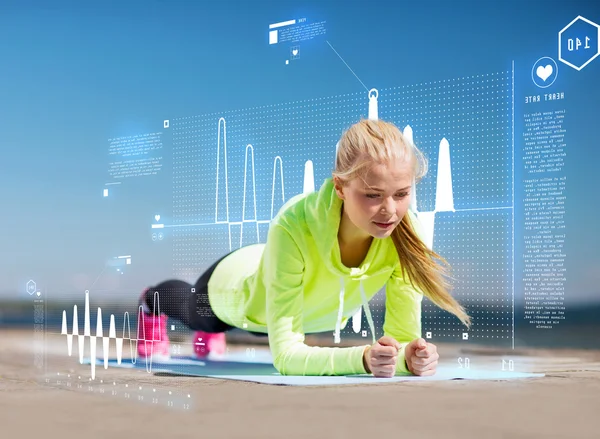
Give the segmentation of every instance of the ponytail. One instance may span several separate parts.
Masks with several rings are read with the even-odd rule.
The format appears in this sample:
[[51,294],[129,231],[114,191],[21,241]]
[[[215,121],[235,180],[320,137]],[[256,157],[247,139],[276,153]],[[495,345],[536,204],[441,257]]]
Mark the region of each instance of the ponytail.
[[[471,324],[471,319],[460,304],[449,293],[451,286],[444,277],[448,275],[449,265],[445,259],[427,247],[417,235],[410,222],[409,214],[407,212],[401,222],[393,231],[391,237],[398,253],[403,275],[405,279],[407,274],[411,285],[441,308],[455,315],[469,328]],[[436,259],[440,261],[442,265],[436,263]]]

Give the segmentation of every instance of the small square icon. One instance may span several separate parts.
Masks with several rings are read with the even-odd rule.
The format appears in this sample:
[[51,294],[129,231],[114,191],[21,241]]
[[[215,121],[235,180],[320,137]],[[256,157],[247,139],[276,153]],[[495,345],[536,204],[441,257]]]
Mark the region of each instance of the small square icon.
[[364,330],[362,332],[362,337],[367,337],[367,332],[368,331]]
[[286,65],[289,65],[289,60],[286,60]]
[[463,334],[462,336],[463,340],[468,340],[468,333],[463,333]]
[[103,192],[103,196],[106,197],[108,196],[108,189],[104,189]]
[[432,337],[432,333],[430,332],[426,332],[426,337],[427,339],[431,339]]
[[169,120],[164,120],[164,128],[169,128]]
[[277,44],[278,42],[278,31],[276,30],[274,30],[269,32],[269,44]]
[[191,288],[191,292],[194,293],[195,293],[195,288],[193,288],[195,287]]
[[247,323],[243,323],[243,328],[247,328]]
[[171,325],[171,330],[174,331],[175,331],[175,325]]
[[126,260],[126,264],[129,265],[131,264],[131,258],[127,258]]

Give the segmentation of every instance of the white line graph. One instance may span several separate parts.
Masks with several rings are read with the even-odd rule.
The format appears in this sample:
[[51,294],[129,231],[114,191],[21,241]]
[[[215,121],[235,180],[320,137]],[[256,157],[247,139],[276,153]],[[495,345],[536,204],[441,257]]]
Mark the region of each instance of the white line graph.
[[[212,226],[220,224],[227,225],[228,229],[229,251],[233,250],[232,239],[232,226],[241,226],[239,244],[241,248],[243,241],[243,234],[244,224],[255,224],[256,228],[257,243],[260,242],[259,224],[270,224],[275,214],[275,196],[277,169],[279,168],[281,191],[281,204],[285,204],[285,189],[282,158],[278,156],[274,157],[272,183],[270,215],[269,219],[258,219],[256,195],[256,178],[254,156],[254,148],[252,144],[247,144],[245,151],[243,186],[242,221],[234,221],[230,220],[229,201],[229,186],[227,156],[227,134],[225,118],[221,117],[218,122],[217,139],[216,191],[215,198],[215,222],[171,225],[165,225],[165,227],[192,227]],[[221,140],[223,140],[224,172],[225,212],[225,220],[219,220],[219,198],[220,184],[219,180],[220,168]],[[252,206],[254,218],[246,219],[246,198],[248,179],[249,155],[251,163]],[[314,190],[314,175],[312,175],[312,162],[307,161],[305,165],[305,190]],[[306,174],[306,170],[310,170],[310,176]]]
[[[118,337],[116,333],[114,313],[110,317],[109,336],[104,336],[102,313],[100,306],[97,311],[96,334],[92,336],[90,324],[89,290],[85,290],[84,328],[83,335],[79,332],[77,304],[73,309],[72,333],[68,333],[67,312],[63,309],[61,335],[66,335],[68,355],[72,357],[73,337],[78,336],[79,362],[83,365],[85,342],[87,337],[90,341],[91,379],[95,379],[95,370],[97,358],[97,340],[102,339],[104,369],[108,368],[110,349],[110,340],[114,338],[117,361],[121,365],[123,344],[125,340],[129,341],[132,364],[137,363],[137,346],[140,341],[150,345],[150,356],[145,358],[147,372],[151,372],[154,343],[161,341],[160,332],[155,330],[155,323],[158,319],[153,319],[152,338],[147,340],[144,325],[139,324],[142,312],[142,306],[138,307],[137,334],[136,338],[131,338],[130,320],[128,312],[124,312],[122,337]],[[154,295],[154,306],[159,316],[160,310],[158,291]],[[159,334],[159,338],[154,340],[155,332]],[[140,329],[143,335],[140,339]]]
[[[280,156],[274,157],[272,180],[270,214],[268,219],[258,219],[258,208],[256,198],[256,178],[254,156],[254,148],[252,144],[247,145],[245,151],[243,183],[242,221],[234,221],[230,220],[229,201],[229,187],[227,157],[227,131],[225,118],[221,117],[218,122],[217,141],[216,186],[215,205],[215,222],[201,223],[193,223],[165,225],[165,227],[193,227],[212,226],[220,224],[227,225],[230,251],[233,249],[231,227],[236,226],[241,226],[239,246],[243,244],[243,229],[245,224],[255,224],[258,244],[260,241],[259,224],[269,224],[277,213],[275,207],[276,176],[279,167],[281,194],[281,204],[285,204],[285,188],[283,162]],[[508,206],[455,209],[454,204],[450,145],[448,141],[444,136],[439,143],[436,182],[435,207],[433,211],[419,211],[417,203],[417,189],[413,190],[410,208],[418,217],[424,227],[427,239],[427,245],[432,249],[435,231],[435,214],[441,212],[460,212],[513,209],[514,205]],[[305,162],[303,193],[313,192],[315,188],[313,163],[309,160]],[[377,89],[370,89],[368,95],[368,119],[378,120],[378,93]],[[247,190],[250,165],[251,169],[252,200],[250,200],[253,213],[253,218],[246,218],[247,202]],[[225,220],[219,220],[219,195],[224,185],[225,201]],[[221,139],[223,144],[224,170],[225,177],[223,185],[219,180],[220,173]],[[406,125],[403,131],[405,138],[414,144],[412,126]],[[336,146],[336,153],[339,146],[339,142]]]

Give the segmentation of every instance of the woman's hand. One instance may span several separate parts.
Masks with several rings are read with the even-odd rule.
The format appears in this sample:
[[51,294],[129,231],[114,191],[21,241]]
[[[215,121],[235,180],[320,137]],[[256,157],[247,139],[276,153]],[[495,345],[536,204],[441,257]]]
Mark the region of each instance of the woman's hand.
[[406,364],[410,372],[419,376],[430,376],[435,374],[439,356],[437,352],[437,347],[431,343],[427,343],[423,338],[419,338],[412,341],[406,346],[405,351]]
[[385,336],[379,339],[376,343],[371,346],[366,348],[363,354],[363,363],[367,372],[372,374],[376,377],[382,377],[386,378],[393,377],[396,371],[396,365],[398,357],[398,352],[401,347],[401,344],[391,337]]

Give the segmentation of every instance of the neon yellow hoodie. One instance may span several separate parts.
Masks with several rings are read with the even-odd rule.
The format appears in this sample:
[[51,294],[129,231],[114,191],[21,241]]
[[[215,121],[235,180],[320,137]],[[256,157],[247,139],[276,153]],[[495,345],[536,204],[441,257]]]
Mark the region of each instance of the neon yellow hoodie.
[[[421,336],[421,310],[422,294],[403,280],[397,252],[391,238],[380,239],[374,238],[367,255],[359,268],[348,268],[342,264],[337,235],[341,216],[342,201],[335,192],[332,179],[328,177],[318,191],[293,197],[281,209],[270,225],[266,244],[255,244],[243,247],[230,254],[218,264],[208,283],[209,301],[217,317],[233,326],[255,332],[268,333],[269,344],[275,368],[283,375],[346,375],[366,373],[362,358],[366,345],[351,347],[312,347],[304,344],[305,334],[334,331],[334,341],[339,343],[339,331],[345,328],[349,319],[362,306],[368,321],[373,343],[383,335],[391,336],[403,345],[398,355],[396,374],[409,374],[404,359],[404,348],[407,343]],[[383,334],[376,331],[371,317],[368,301],[385,286],[386,288],[386,307]],[[422,232],[413,212],[407,214],[420,237]]]

